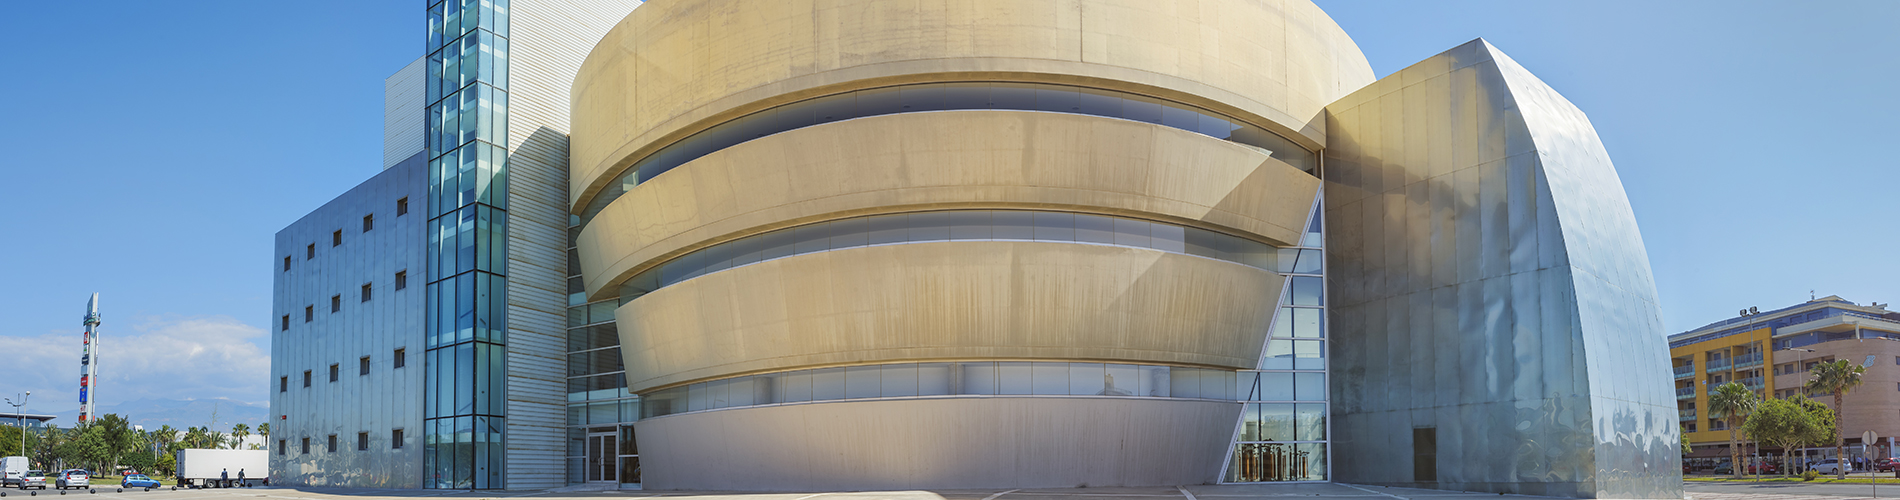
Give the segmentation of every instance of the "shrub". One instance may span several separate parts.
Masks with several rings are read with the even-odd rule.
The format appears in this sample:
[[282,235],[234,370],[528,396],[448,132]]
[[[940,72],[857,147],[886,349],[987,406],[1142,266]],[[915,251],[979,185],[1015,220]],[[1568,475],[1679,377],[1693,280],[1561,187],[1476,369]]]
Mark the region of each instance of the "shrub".
[[1820,475],[1819,471],[1813,470],[1806,470],[1801,475],[1803,481],[1813,481],[1817,479]]

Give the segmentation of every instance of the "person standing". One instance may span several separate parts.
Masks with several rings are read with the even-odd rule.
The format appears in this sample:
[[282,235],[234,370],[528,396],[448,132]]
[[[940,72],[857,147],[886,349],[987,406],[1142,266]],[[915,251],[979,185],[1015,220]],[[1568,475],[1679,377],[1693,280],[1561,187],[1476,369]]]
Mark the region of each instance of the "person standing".
[[221,470],[220,481],[219,487],[229,487],[229,472],[227,468]]
[[245,471],[241,468],[237,476],[237,485],[241,487],[244,485],[245,475]]

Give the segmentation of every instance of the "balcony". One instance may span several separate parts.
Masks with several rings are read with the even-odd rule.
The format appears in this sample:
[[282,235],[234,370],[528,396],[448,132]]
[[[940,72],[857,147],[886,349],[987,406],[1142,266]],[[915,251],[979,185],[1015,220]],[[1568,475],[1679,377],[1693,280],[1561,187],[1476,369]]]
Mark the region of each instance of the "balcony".
[[1696,396],[1694,387],[1682,387],[1676,389],[1676,394],[1678,399],[1692,399]]
[[1760,390],[1764,385],[1764,377],[1749,377],[1737,380],[1746,388],[1752,390]]
[[1692,365],[1682,365],[1674,367],[1674,376],[1678,379],[1693,377],[1695,373],[1694,366]]
[[1721,371],[1728,371],[1731,367],[1731,359],[1720,359],[1718,360],[1712,360],[1708,362],[1705,372],[1710,373]]
[[1732,366],[1736,369],[1743,369],[1762,365],[1763,359],[1763,355],[1758,352],[1755,353],[1745,354],[1732,359]]
[[1688,409],[1684,410],[1679,410],[1680,417],[1679,421],[1693,421],[1697,419],[1697,411],[1694,409]]

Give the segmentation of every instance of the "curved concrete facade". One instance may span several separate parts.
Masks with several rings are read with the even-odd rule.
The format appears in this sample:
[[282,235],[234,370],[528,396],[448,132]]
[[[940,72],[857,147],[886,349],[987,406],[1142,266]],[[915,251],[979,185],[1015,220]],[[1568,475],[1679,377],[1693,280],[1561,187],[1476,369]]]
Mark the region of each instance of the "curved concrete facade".
[[1142,93],[1211,109],[1274,130],[1315,150],[1324,145],[1323,105],[1374,80],[1368,63],[1347,35],[1323,12],[1306,0],[1158,2],[1134,0],[982,0],[944,4],[889,3],[875,0],[742,2],[735,0],[648,1],[607,34],[580,67],[573,90],[570,195],[573,206],[581,206],[615,173],[647,153],[708,126],[778,104],[850,90],[904,83],[977,80],[1069,83]]
[[683,457],[649,464],[645,473],[648,484],[690,484],[709,489],[804,491],[853,485],[854,489],[986,488],[1001,484],[1029,487],[1125,486],[1203,484],[1215,481],[1239,406],[1231,403],[1100,398],[1024,398],[995,397],[823,403],[713,411],[645,420],[636,424],[643,455]]
[[596,300],[614,296],[613,287],[634,274],[684,252],[741,237],[793,225],[848,216],[950,208],[1031,208],[1132,216],[1204,227],[1284,246],[1299,241],[1320,181],[1255,149],[1195,133],[1139,122],[1071,114],[1011,111],[946,111],[869,117],[809,127],[753,140],[710,154],[642,184],[608,206],[578,239],[588,292]]
[[1069,243],[971,241],[884,245],[805,254],[712,273],[652,292],[617,310],[629,390],[639,392],[691,382],[751,373],[813,367],[917,360],[982,359],[1109,361],[1242,368],[1254,366],[1272,318],[1283,280],[1276,274],[1239,264],[1145,249]]

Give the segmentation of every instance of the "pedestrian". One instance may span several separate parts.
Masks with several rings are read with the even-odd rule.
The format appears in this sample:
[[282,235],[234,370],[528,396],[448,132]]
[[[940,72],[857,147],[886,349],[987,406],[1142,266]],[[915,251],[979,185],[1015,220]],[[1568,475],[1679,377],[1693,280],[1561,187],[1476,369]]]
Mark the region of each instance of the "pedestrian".
[[229,472],[227,468],[221,470],[220,483],[220,487],[228,487],[229,483]]
[[237,475],[238,479],[237,483],[240,487],[244,485],[245,475],[245,471],[241,468]]

